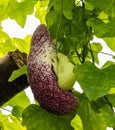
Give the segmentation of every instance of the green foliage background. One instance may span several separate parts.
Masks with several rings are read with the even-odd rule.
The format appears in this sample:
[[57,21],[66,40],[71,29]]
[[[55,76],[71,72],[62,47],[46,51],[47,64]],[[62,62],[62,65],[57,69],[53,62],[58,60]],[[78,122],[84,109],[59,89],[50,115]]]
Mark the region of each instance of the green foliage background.
[[[78,0],[20,0],[20,2],[17,0],[0,0],[0,57],[4,56],[7,52],[12,51],[18,49],[22,52],[29,53],[30,43],[31,36],[27,36],[23,39],[17,38],[10,38],[2,29],[1,22],[8,18],[14,19],[23,29],[28,15],[33,13],[39,19],[41,24],[46,24],[51,34],[53,39],[56,46],[57,52],[61,52],[67,56],[75,66],[73,71],[75,75],[77,81],[80,85],[83,90],[82,94],[74,90],[74,94],[79,98],[80,102],[77,112],[71,115],[60,116],[49,113],[36,104],[31,105],[29,100],[24,91],[18,94],[4,105],[2,108],[8,105],[13,108],[10,115],[5,115],[0,111],[0,130],[61,130],[106,130],[107,127],[111,127],[115,129],[115,114],[112,107],[115,107],[115,63],[109,61],[99,68],[95,65],[99,63],[98,55],[102,49],[102,45],[99,43],[91,42],[95,36],[104,40],[109,48],[115,51],[115,0]],[[8,80],[11,81],[16,78],[22,74],[27,72],[25,65],[22,69],[17,72],[14,72],[14,75]]]

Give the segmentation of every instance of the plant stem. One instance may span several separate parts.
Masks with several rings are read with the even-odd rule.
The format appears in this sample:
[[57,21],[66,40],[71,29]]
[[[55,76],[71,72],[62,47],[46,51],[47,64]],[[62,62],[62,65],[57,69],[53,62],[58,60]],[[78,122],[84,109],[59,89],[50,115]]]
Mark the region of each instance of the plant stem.
[[60,2],[62,2],[61,5],[62,5],[61,9],[62,7],[60,15],[59,22],[56,33],[56,44],[57,46],[58,35],[61,23],[62,19],[63,9],[63,0]]

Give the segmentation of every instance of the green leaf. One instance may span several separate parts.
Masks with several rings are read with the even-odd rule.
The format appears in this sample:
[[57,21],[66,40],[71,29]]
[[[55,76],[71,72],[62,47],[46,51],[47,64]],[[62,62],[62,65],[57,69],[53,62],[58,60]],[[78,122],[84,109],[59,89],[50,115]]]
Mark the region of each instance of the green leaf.
[[50,0],[38,0],[37,4],[35,5],[36,9],[35,15],[38,19],[39,17],[40,23],[45,24],[46,24],[46,22],[45,18],[48,11],[47,8],[49,1]]
[[1,130],[9,130],[8,126],[6,125],[11,122],[8,121],[8,118],[5,114],[4,116],[0,110],[0,126]]
[[94,31],[94,34],[98,37],[103,37],[103,36],[107,31],[108,29],[105,23],[101,20],[97,18],[91,18],[87,20],[87,25],[93,27]]
[[22,2],[18,2],[15,0],[10,0],[6,9],[8,15],[11,19],[15,19],[18,24],[22,27],[24,27],[26,19],[26,15],[28,14],[32,14],[34,10],[34,6],[37,1],[38,0],[30,0],[26,1],[28,0]]
[[113,0],[112,3],[111,7],[110,8],[107,13],[110,17],[110,18],[115,16],[115,1]]
[[59,16],[56,11],[49,11],[51,12],[47,13],[46,17],[46,21],[49,28],[51,26],[55,23],[54,22],[58,20]]
[[15,45],[13,45],[11,40],[8,35],[4,32],[0,30],[0,53],[4,54],[3,55],[9,52],[10,51],[14,51],[16,49]]
[[[30,51],[30,47],[32,35],[27,35],[24,39],[25,44],[23,45],[27,46],[26,51],[23,50],[24,53],[25,51],[28,55]],[[24,49],[24,48],[23,47],[23,49]]]
[[21,121],[19,120],[14,116],[10,115],[10,118],[12,122],[9,121],[9,122],[5,124],[9,129],[14,130],[26,130],[26,128],[22,126]]
[[30,48],[30,41],[27,42],[23,39],[17,38],[13,38],[12,40],[12,44],[16,46],[16,48],[22,52],[28,53]]
[[102,67],[102,69],[109,67],[113,65],[115,65],[115,63],[111,61],[107,61]]
[[52,7],[53,9],[54,4],[55,6],[56,0],[50,0],[48,5],[48,9],[49,11]]
[[61,0],[53,0],[55,1],[54,6],[54,10],[60,14],[62,14],[63,8],[63,1]]
[[108,94],[107,97],[109,101],[112,105],[114,108],[115,106],[115,94]]
[[74,4],[74,0],[63,0],[63,13],[66,18],[70,20],[72,20],[73,16],[73,11],[72,11]]
[[9,79],[7,80],[10,82],[14,80],[20,76],[24,74],[27,74],[27,66],[25,65],[20,68],[21,69],[15,70],[13,71]]
[[111,37],[113,38],[104,38],[104,40],[107,44],[111,50],[115,51],[115,37]]
[[0,29],[0,44],[1,42],[5,42],[5,41],[9,40],[9,36],[4,32]]
[[[16,49],[16,48],[12,43],[10,39],[8,40],[4,43],[0,43],[0,49],[1,53],[5,54],[11,51],[15,51]],[[3,48],[4,48],[4,49],[3,50]]]
[[[73,5],[74,5],[74,0],[54,0],[49,3],[49,8],[51,8],[52,6],[54,6],[54,9],[58,14],[61,14],[64,13],[65,17],[69,19],[72,19],[72,12],[71,11],[72,11],[73,8]],[[70,12],[71,12],[71,13]]]
[[63,2],[63,10],[72,10],[74,6],[74,2],[76,1],[72,0],[62,0]]
[[96,112],[94,108],[93,110],[92,103],[93,102],[90,102],[83,94],[80,98],[80,104],[78,109],[77,112],[81,119],[83,124],[83,130],[105,130],[107,126],[106,125],[99,113],[98,110],[98,106],[97,104],[93,105],[96,109]]
[[3,0],[5,1],[1,0],[0,1],[0,21],[1,21],[7,18],[8,16],[7,15],[6,8],[8,5],[9,0]]
[[74,71],[76,78],[76,79],[80,84],[82,88],[86,94],[87,96],[90,100],[94,100],[98,99],[98,98],[103,96],[106,95],[111,88],[115,87],[115,78],[114,80],[115,74],[115,65],[111,65],[108,67],[104,69],[98,69],[93,63],[89,62],[85,62],[84,64],[78,65],[75,66]]
[[115,27],[115,23],[114,25],[115,21],[115,17],[113,17],[106,25],[107,30],[103,37],[115,37],[115,28],[114,30]]
[[[56,17],[58,18],[54,19],[56,21],[52,24],[53,25],[49,27],[49,30],[51,34],[53,39],[55,39],[59,41],[61,40],[61,42],[63,38],[64,40],[64,37],[68,36],[70,33],[70,21],[67,19],[62,15],[61,20],[61,22],[60,19],[60,17]],[[60,23],[59,25],[59,20],[60,22]]]
[[[73,49],[74,51],[74,47],[76,47],[76,43],[74,43],[71,39],[67,38],[63,39],[63,42],[58,43],[59,49],[58,47],[59,51],[68,56],[69,52],[70,54]],[[71,43],[71,47],[70,45]]]
[[101,12],[98,16],[98,18],[102,20],[104,23],[108,23],[109,21],[109,14],[108,16],[105,12]]
[[0,121],[0,130],[2,130],[3,129],[4,130],[3,123]]
[[115,59],[115,56],[111,57],[114,59]]
[[70,20],[74,19],[73,18],[73,14],[72,10],[64,10],[63,13],[66,18]]
[[38,106],[33,104],[34,105],[31,105],[24,110],[22,116],[22,120],[23,126],[24,124],[27,128],[27,130],[39,130],[37,129],[43,130],[47,130],[45,129],[50,130],[73,130],[72,125],[71,127],[70,123],[74,116],[72,115],[64,115],[66,116],[57,115],[50,113]]
[[115,88],[111,88],[108,93],[109,94],[115,94]]
[[101,114],[100,112],[100,114],[102,117],[107,126],[114,128],[115,128],[115,114],[111,107],[107,105],[106,105],[100,109]]
[[87,24],[89,26],[93,27],[94,31],[94,34],[98,37],[115,37],[115,28],[114,30],[115,26],[115,23],[114,25],[115,21],[115,17],[114,17],[106,24],[101,20],[97,18],[92,18],[88,19]]
[[[102,49],[102,47],[100,43],[94,43],[90,44],[90,49],[91,49],[88,53],[88,58],[92,59],[93,58],[94,58],[94,60],[98,65],[99,63],[98,54]],[[92,57],[92,56],[93,56],[94,57]]]
[[8,105],[14,107],[15,106],[19,106],[24,108],[28,106],[29,104],[30,106],[30,102],[27,96],[23,90],[22,92],[21,92],[16,95],[11,99],[3,105],[4,107]]
[[111,6],[113,1],[111,0],[103,0],[105,1],[101,0],[85,0],[88,2],[92,5],[99,8],[103,11],[107,12],[107,11]]
[[23,108],[19,106],[14,106],[12,110],[13,117],[14,116],[18,118],[21,118],[22,116]]
[[7,115],[7,116],[2,114],[0,111],[0,128],[3,128],[0,130],[26,130],[25,127],[22,126],[20,121],[15,117],[11,115]]
[[71,125],[73,126],[74,130],[83,130],[83,125],[81,120],[79,116],[77,114],[74,119],[71,121]]
[[72,20],[71,27],[72,25],[71,30],[73,32],[71,32],[74,37],[76,35],[78,37],[84,37],[84,32],[85,34],[87,30],[86,21],[84,9],[82,7],[78,6],[79,7],[74,8],[73,13],[73,18],[75,19]]

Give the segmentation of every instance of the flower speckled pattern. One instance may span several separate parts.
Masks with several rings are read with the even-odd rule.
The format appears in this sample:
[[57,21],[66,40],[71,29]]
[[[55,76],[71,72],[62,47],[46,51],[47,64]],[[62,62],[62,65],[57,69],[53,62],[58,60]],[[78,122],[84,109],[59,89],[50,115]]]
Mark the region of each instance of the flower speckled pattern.
[[33,93],[35,98],[36,98],[40,105],[42,107],[48,111],[57,114],[62,114],[60,115],[68,114],[76,110],[77,107],[79,103],[77,102],[79,102],[76,96],[73,95],[73,93],[66,91],[62,90],[58,87],[58,83],[57,81],[58,79],[53,69],[53,65],[52,64],[57,60],[55,48],[54,43],[53,45],[51,37],[45,25],[40,25],[35,31],[32,38],[30,53],[28,57],[28,72],[29,82]]

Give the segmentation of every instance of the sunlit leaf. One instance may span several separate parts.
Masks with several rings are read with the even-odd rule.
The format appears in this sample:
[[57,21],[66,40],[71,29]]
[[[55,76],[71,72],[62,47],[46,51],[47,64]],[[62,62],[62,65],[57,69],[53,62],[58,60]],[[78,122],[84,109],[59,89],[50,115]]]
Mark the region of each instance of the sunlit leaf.
[[14,116],[10,115],[9,117],[11,121],[12,122],[9,121],[8,123],[7,121],[5,125],[10,129],[13,130],[26,130],[26,128],[25,127],[21,125],[21,121],[19,120]]
[[20,76],[24,74],[27,74],[27,66],[25,64],[24,66],[17,70],[14,70],[13,72],[8,80],[10,82],[14,80]]
[[1,55],[3,55],[9,52],[9,51],[13,51],[17,48],[12,44],[12,42],[9,36],[4,32],[0,30],[0,49]]
[[16,95],[2,106],[7,106],[8,105],[13,107],[16,106],[20,106],[24,108],[28,106],[29,104],[30,106],[30,102],[25,92],[23,91],[21,92]]
[[11,115],[5,116],[7,115],[3,115],[0,111],[0,128],[3,128],[0,130],[10,130],[8,129],[15,130],[26,130],[25,127],[22,126],[20,121],[15,117]]
[[108,16],[105,12],[101,12],[98,17],[100,19],[105,23],[108,23],[109,21],[109,14]]
[[18,24],[22,27],[24,27],[26,19],[26,15],[28,14],[32,14],[34,10],[34,6],[37,1],[38,0],[31,0],[20,2],[14,1],[16,0],[11,0],[11,2],[10,0],[6,9],[7,12],[9,17],[12,19],[15,19]]
[[28,53],[30,48],[30,44],[31,42],[30,41],[26,42],[25,40],[18,38],[13,38],[12,40],[12,44],[16,46],[16,48],[22,52]]
[[46,24],[46,22],[45,17],[48,11],[47,11],[49,0],[42,0],[44,1],[40,0],[42,1],[38,1],[35,7],[36,7],[37,11],[36,9],[35,15],[38,19],[39,17],[40,23],[45,24]]
[[8,34],[7,34],[1,30],[0,31],[0,42],[4,42],[8,40],[9,38]]
[[102,67],[102,69],[104,69],[108,67],[113,65],[114,67],[115,63],[113,62],[108,60]]
[[83,125],[81,120],[79,116],[77,114],[74,119],[71,121],[71,125],[73,126],[74,130],[83,130]]
[[108,93],[109,94],[115,94],[115,88],[111,88]]
[[7,18],[8,16],[7,15],[6,8],[8,5],[9,0],[0,0],[0,21],[1,21]]

